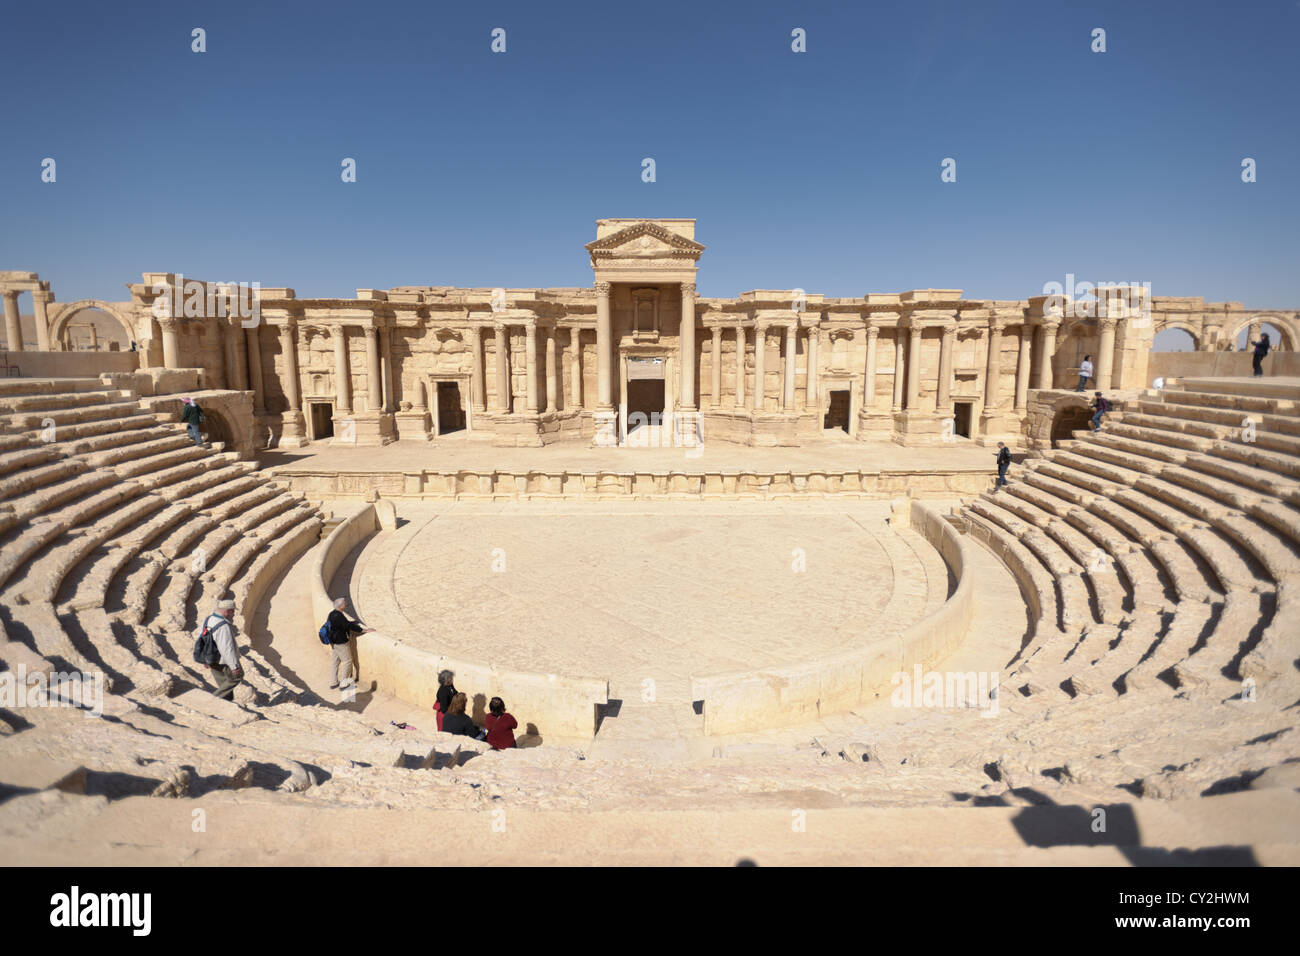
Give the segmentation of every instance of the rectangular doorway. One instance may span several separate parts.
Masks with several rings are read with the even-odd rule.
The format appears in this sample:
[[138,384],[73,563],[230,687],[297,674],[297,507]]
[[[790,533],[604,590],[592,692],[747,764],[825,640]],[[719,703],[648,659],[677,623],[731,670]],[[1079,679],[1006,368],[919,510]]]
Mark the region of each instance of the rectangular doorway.
[[850,416],[850,390],[830,390],[829,395],[829,405],[827,413],[824,418],[823,429],[841,429],[845,434],[849,434]]
[[332,403],[324,402],[312,402],[310,406],[310,440],[318,440],[332,437],[334,433],[333,426],[333,408]]
[[627,382],[627,434],[631,435],[637,429],[653,424],[657,425],[661,423],[665,407],[665,383],[663,379],[632,379]]
[[466,414],[462,404],[459,382],[436,382],[438,434],[443,435],[465,430],[466,425]]
[[971,432],[973,402],[956,402],[954,406],[954,435],[968,439],[972,437]]

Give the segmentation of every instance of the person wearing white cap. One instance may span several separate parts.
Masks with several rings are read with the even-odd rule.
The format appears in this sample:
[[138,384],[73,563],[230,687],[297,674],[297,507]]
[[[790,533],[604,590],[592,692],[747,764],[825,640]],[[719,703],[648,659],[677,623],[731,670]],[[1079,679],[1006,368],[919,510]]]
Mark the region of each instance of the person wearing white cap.
[[243,676],[236,643],[237,631],[232,619],[235,608],[235,600],[227,598],[219,601],[216,610],[204,620],[202,627],[208,630],[217,647],[221,657],[220,663],[210,665],[218,686],[213,693],[217,698],[230,699]]

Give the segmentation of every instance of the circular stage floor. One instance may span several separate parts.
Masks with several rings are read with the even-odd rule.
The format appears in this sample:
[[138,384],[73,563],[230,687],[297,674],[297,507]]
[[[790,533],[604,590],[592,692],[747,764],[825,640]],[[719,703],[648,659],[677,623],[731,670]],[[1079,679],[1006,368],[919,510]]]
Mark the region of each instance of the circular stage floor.
[[609,679],[611,698],[640,697],[649,686],[659,701],[690,700],[690,677],[799,662],[889,637],[938,607],[948,596],[948,573],[942,559],[918,534],[888,526],[888,501],[807,502],[452,503],[401,505],[399,530],[373,538],[359,559],[351,581],[357,609],[365,623],[433,652],[514,670]]

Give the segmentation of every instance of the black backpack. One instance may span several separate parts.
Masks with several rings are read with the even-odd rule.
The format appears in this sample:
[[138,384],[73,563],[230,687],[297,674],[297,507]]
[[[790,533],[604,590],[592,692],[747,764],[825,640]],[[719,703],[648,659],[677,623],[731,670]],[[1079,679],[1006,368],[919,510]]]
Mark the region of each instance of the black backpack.
[[194,662],[207,666],[211,666],[221,662],[221,655],[208,624],[210,617],[204,621],[201,631],[196,640],[193,651]]

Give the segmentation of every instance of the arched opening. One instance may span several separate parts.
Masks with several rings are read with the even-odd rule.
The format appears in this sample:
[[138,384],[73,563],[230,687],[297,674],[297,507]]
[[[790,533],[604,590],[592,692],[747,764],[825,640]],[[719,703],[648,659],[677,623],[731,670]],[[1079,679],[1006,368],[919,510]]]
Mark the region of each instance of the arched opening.
[[1168,327],[1156,333],[1151,351],[1166,352],[1175,352],[1198,351],[1198,342],[1195,336],[1188,330],[1182,327]]
[[86,307],[66,315],[60,323],[59,340],[62,349],[66,351],[127,351],[131,349],[132,341],[116,317],[99,307]]
[[225,450],[230,451],[236,450],[235,436],[224,414],[218,409],[203,407],[204,422],[201,430],[206,440],[211,443],[224,443]]
[[1072,440],[1074,430],[1091,428],[1091,411],[1086,405],[1072,404],[1058,410],[1053,420],[1050,434],[1051,448],[1059,448],[1059,442],[1063,440]]
[[[1260,322],[1260,332],[1268,334],[1271,348],[1276,350],[1284,347],[1284,340],[1282,332],[1278,327],[1269,322]],[[1250,340],[1250,326],[1248,325],[1240,329],[1234,340],[1234,348],[1239,351],[1249,351],[1252,347]]]

